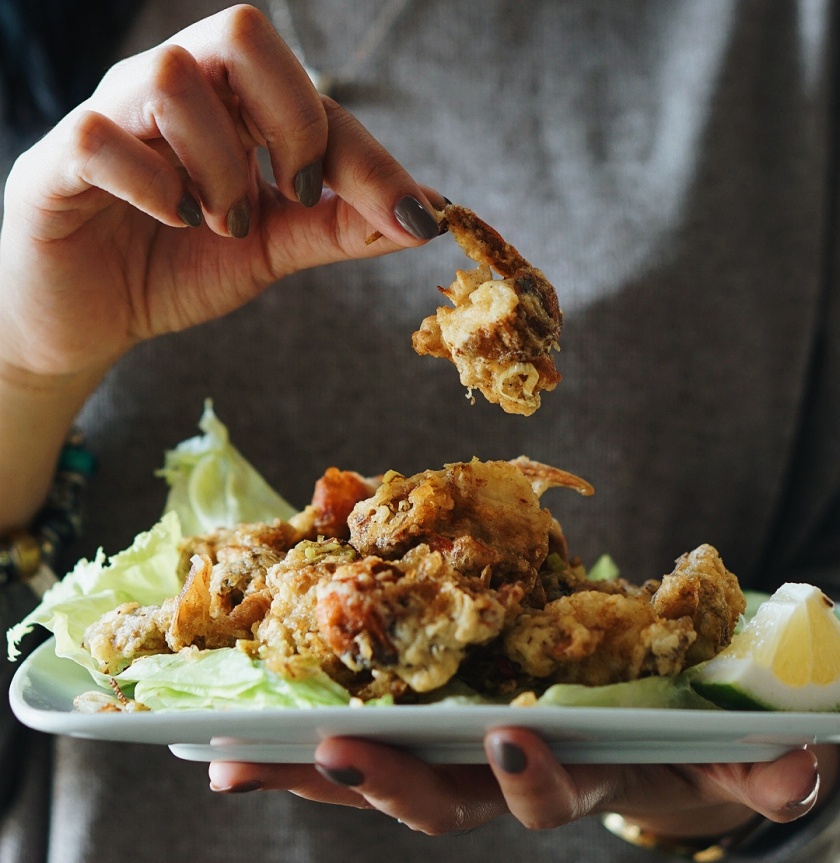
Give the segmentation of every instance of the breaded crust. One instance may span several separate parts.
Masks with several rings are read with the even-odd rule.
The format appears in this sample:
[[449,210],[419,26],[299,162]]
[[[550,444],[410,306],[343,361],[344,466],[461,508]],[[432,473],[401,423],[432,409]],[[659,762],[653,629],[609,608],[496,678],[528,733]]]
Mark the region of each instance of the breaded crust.
[[478,263],[487,264],[504,278],[515,278],[522,273],[529,273],[546,319],[550,320],[555,342],[560,336],[563,319],[555,289],[539,269],[534,267],[509,243],[493,228],[477,216],[472,210],[457,204],[448,204],[442,212],[440,223],[442,230],[448,230],[467,256]]
[[411,339],[416,353],[448,359],[454,364],[469,398],[476,389],[491,403],[498,404],[508,413],[531,415],[540,407],[540,392],[553,390],[562,379],[553,360],[553,351],[558,350],[563,318],[555,290],[539,269],[534,267],[494,229],[465,207],[449,203],[439,215],[442,230],[450,232],[465,254],[478,265],[475,269],[458,271],[450,288],[438,288],[452,303],[452,307],[440,307],[424,320]]

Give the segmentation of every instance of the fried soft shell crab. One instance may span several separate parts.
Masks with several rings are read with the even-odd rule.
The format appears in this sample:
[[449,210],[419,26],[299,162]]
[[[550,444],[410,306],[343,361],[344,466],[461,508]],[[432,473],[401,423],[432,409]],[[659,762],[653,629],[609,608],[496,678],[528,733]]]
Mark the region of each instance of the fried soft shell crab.
[[375,480],[331,467],[317,483],[311,504],[289,521],[241,526],[187,539],[183,549],[183,590],[159,606],[142,607],[132,602],[109,612],[87,630],[84,641],[103,672],[114,675],[142,655],[238,645],[282,674],[303,674],[315,664],[361,699],[391,694],[397,702],[411,702],[445,686],[456,674],[482,695],[512,697],[523,691],[542,691],[555,682],[606,684],[653,675],[673,675],[722,649],[729,641],[745,602],[736,580],[711,546],[702,546],[679,560],[675,571],[658,582],[636,587],[621,581],[589,581],[579,561],[569,555],[561,525],[539,501],[547,487],[568,487],[588,496],[593,487],[572,474],[521,457],[511,461],[465,461],[406,477],[393,471]]
[[426,318],[411,339],[417,354],[448,359],[454,364],[469,397],[476,388],[491,403],[498,404],[508,413],[531,415],[540,407],[542,391],[552,391],[562,379],[554,364],[553,352],[558,350],[563,318],[555,290],[540,270],[534,267],[494,229],[465,207],[449,203],[440,214],[441,228],[449,231],[467,256],[479,265],[474,269],[458,271],[454,282],[447,288],[438,288],[453,304],[438,308],[435,314]]

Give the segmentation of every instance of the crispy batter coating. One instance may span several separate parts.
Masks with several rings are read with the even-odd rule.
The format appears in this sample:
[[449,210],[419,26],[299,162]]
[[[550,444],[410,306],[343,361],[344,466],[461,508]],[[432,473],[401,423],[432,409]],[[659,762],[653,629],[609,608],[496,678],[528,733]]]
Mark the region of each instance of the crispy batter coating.
[[525,611],[506,633],[504,639],[505,654],[518,665],[524,674],[556,683],[599,685],[632,680],[655,674],[673,675],[684,669],[687,651],[696,637],[690,619],[667,620],[657,617],[648,596],[605,592],[600,590],[582,590],[548,603],[543,610]]
[[334,538],[322,538],[316,541],[304,541],[290,551],[283,561],[272,567],[266,578],[272,599],[268,613],[259,626],[256,633],[257,642],[265,647],[268,655],[289,659],[296,656],[315,661],[329,671],[336,670],[340,663],[320,631],[316,617],[317,587],[332,578],[338,566],[359,558],[357,552],[346,543]]
[[457,673],[487,694],[514,694],[521,687],[537,690],[557,682],[597,685],[652,675],[672,675],[712,655],[728,644],[745,603],[737,581],[711,546],[701,546],[678,560],[672,574],[637,587],[624,581],[589,581],[581,562],[569,557],[561,525],[539,501],[548,487],[568,487],[588,496],[594,490],[584,479],[523,457],[508,461],[463,461],[407,477],[391,471],[377,482],[332,467],[317,484],[311,505],[289,522],[236,526],[184,542],[183,589],[158,607],[120,606],[87,629],[84,640],[102,671],[113,674],[147,654],[240,645],[281,673],[304,673],[315,664],[362,699],[389,694],[399,701],[414,698],[443,686]]
[[730,642],[738,619],[745,609],[745,600],[735,576],[727,570],[714,547],[703,545],[679,558],[674,571],[657,583],[637,587],[623,582],[587,582],[585,578],[569,579],[570,594],[547,603],[544,609],[524,612],[505,635],[505,654],[527,674],[556,683],[580,683],[591,685],[620,682],[654,674],[670,676],[713,656]]
[[[260,588],[247,590],[238,603],[228,609],[226,601],[231,597],[220,598],[218,594],[211,592],[215,568],[224,567],[223,563],[214,565],[208,556],[196,554],[192,559],[192,565],[184,586],[176,602],[172,618],[166,634],[167,644],[172,652],[191,646],[208,649],[231,646],[239,639],[250,639],[253,635],[253,628],[264,618],[271,601],[270,593],[264,585]],[[224,579],[218,579],[218,583],[224,583]]]
[[171,619],[173,603],[166,603],[162,606],[141,606],[136,602],[125,603],[106,613],[85,631],[83,642],[97,662],[100,671],[107,674],[117,674],[139,657],[170,652],[166,640],[166,635]]
[[312,506],[315,513],[314,527],[318,535],[349,539],[348,516],[356,503],[371,496],[379,485],[381,479],[371,480],[363,477],[356,472],[340,470],[331,466],[316,483],[312,500]]
[[444,685],[456,672],[469,645],[487,643],[501,632],[507,613],[506,603],[517,603],[516,592],[487,590],[479,579],[466,578],[447,563],[443,555],[420,545],[399,561],[391,562],[370,556],[338,568],[333,579],[318,587],[317,618],[320,632],[335,652],[349,668],[359,671],[375,669],[389,671],[404,681],[416,692],[426,692]]
[[[499,404],[506,412],[527,415],[533,414],[541,404],[540,392],[554,390],[561,378],[554,364],[552,352],[559,349],[562,315],[554,288],[540,271],[532,266],[492,228],[465,207],[449,204],[442,213],[441,222],[452,234],[467,256],[480,264],[475,270],[459,271],[450,287],[438,289],[453,303],[451,307],[439,307],[434,315],[427,317],[413,336],[413,347],[418,354],[446,358],[455,365],[469,394],[476,388],[492,403]],[[494,278],[493,270],[501,275],[501,279]]]
[[659,616],[669,619],[690,618],[697,637],[687,656],[687,664],[695,664],[713,657],[730,642],[740,615],[744,613],[746,602],[736,577],[726,569],[716,549],[706,543],[681,556],[677,561],[674,571],[664,577],[653,598],[653,606]]
[[450,464],[437,471],[430,470],[408,477],[391,473],[372,497],[357,504],[349,516],[350,542],[362,554],[394,559],[421,543],[440,554],[463,575],[483,577],[491,586],[513,577],[533,583],[538,568],[546,557],[552,524],[551,514],[542,507],[530,481],[519,467],[507,461],[482,462],[475,460]]

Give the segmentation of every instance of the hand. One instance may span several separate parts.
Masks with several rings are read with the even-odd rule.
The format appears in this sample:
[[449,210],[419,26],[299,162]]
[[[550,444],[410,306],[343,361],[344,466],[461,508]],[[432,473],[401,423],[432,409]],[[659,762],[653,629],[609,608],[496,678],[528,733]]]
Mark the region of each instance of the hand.
[[[316,766],[218,763],[210,764],[211,787],[216,791],[287,790],[306,798],[341,805],[377,809],[430,836],[474,828],[501,814],[512,813],[525,827],[536,829],[557,827],[593,814],[615,811],[657,833],[677,837],[716,836],[742,826],[757,812],[778,823],[793,820],[809,811],[817,800],[819,780],[815,751],[793,750],[774,762],[751,764],[696,765],[671,766],[665,765],[560,765],[540,737],[521,728],[493,730],[484,740],[489,766],[430,766],[397,749],[347,738],[332,738],[321,743],[315,752]],[[820,771],[826,773],[828,789],[833,785],[837,758],[836,747],[820,749]]]
[[[302,268],[348,258],[372,256],[419,243],[435,234],[436,222],[429,196],[353,117],[332,101],[317,94],[300,64],[261,14],[249,6],[232,7],[181,32],[165,44],[118,64],[106,75],[96,92],[19,159],[8,178],[4,226],[0,242],[0,314],[3,320],[0,369],[46,378],[99,373],[139,340],[182,329],[228,312],[248,301],[276,279]],[[261,177],[257,149],[267,149],[277,184]],[[364,240],[376,229],[385,237],[368,246]]]

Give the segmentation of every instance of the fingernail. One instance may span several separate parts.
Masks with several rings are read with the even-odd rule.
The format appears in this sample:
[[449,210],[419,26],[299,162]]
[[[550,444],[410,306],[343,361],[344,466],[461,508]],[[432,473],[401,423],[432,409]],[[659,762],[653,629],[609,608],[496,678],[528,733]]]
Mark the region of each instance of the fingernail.
[[263,786],[259,780],[252,780],[225,787],[220,787],[211,782],[210,787],[212,791],[230,793],[246,793],[260,790]]
[[437,220],[418,200],[410,196],[406,196],[397,203],[394,212],[395,216],[402,227],[410,234],[418,239],[431,239],[439,235],[439,228]]
[[177,210],[177,214],[184,224],[189,227],[199,227],[202,223],[202,214],[200,206],[192,195],[186,192],[179,203]]
[[812,789],[805,797],[800,800],[789,801],[784,808],[786,813],[797,816],[806,814],[814,805],[818,796],[820,787],[819,776],[817,775]]
[[319,773],[332,782],[338,785],[348,787],[353,787],[361,785],[364,780],[363,774],[354,768],[337,768],[339,769],[328,768],[316,763],[315,766]]
[[322,193],[323,183],[323,168],[320,160],[305,167],[298,172],[295,178],[295,192],[300,203],[306,207],[314,207],[319,201]]
[[228,213],[227,222],[228,232],[232,237],[241,239],[247,237],[250,227],[250,220],[251,210],[250,203],[247,197],[242,199],[233,206]]
[[524,751],[517,745],[503,740],[491,739],[490,746],[493,760],[505,773],[514,774],[522,773],[527,767],[527,758]]

